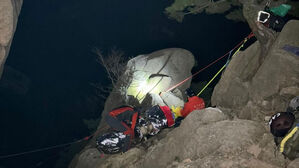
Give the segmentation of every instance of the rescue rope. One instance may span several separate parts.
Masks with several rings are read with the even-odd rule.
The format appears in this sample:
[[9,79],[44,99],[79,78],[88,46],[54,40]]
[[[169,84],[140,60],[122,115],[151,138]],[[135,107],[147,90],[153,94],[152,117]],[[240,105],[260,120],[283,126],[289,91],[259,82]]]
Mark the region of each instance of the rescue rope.
[[[197,95],[198,96],[204,91],[217,76],[225,69],[230,61],[231,52],[234,50],[232,50],[231,49],[230,54],[227,61],[223,66],[213,77],[204,87]],[[247,41],[249,39],[245,38],[242,45],[240,46],[232,56],[231,58],[232,58],[239,52],[242,47],[244,47],[244,45]]]
[[88,136],[76,141],[71,142],[58,145],[42,148],[29,151],[17,153],[6,155],[4,155],[0,156],[0,159],[5,159],[18,156],[34,153],[48,150],[59,148],[74,144],[79,143],[83,141],[86,141],[93,137],[93,135],[89,136]]
[[231,50],[224,55],[220,57],[214,61],[198,71],[182,81],[171,87],[164,92],[167,92],[172,91],[174,89],[183,84],[187,81],[191,79],[195,76],[209,67],[222,59],[227,56],[230,52],[234,50],[243,44],[245,40],[247,40],[253,37],[254,37],[254,35],[252,31],[247,37],[238,44]]
[[[90,140],[92,138],[96,135],[101,131],[104,131],[102,130],[107,129],[107,125],[105,128],[105,126],[101,128],[96,131],[92,134],[76,141],[73,141],[71,142],[58,145],[51,146],[43,148],[36,149],[34,150],[28,151],[17,153],[6,155],[4,155],[0,156],[0,159],[4,159],[18,156],[34,153],[40,152],[53,149],[64,147],[69,145],[76,144],[81,142]],[[102,158],[102,153],[101,156]]]

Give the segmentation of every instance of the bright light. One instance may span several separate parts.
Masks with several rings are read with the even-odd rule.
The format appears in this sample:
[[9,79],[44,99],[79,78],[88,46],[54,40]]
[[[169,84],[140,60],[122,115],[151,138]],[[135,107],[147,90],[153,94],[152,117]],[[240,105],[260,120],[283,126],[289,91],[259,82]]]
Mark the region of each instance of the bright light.
[[131,95],[138,99],[140,103],[142,102],[145,97],[147,93],[153,93],[158,94],[163,91],[167,89],[167,87],[169,87],[171,80],[171,79],[167,77],[161,78],[163,77],[157,77],[151,78],[149,79],[150,74],[144,73],[146,72],[139,71],[138,73],[134,74],[133,80],[128,89],[127,92],[128,95]]
[[138,90],[138,92],[145,90],[146,90],[147,85],[147,81],[145,80],[141,82],[139,82],[137,90]]

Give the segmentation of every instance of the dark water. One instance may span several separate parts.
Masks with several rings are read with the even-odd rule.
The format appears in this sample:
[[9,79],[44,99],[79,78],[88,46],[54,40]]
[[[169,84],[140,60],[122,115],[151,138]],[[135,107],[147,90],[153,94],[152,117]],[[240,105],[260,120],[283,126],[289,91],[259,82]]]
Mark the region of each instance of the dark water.
[[[208,15],[187,16],[182,24],[170,20],[163,14],[163,10],[171,2],[158,0],[134,0],[130,1],[112,0],[33,0],[24,2],[9,56],[6,64],[24,74],[30,81],[27,94],[19,94],[9,90],[0,92],[0,122],[1,126],[0,151],[1,155],[30,150],[42,147],[64,143],[79,139],[89,134],[89,130],[81,119],[99,118],[104,102],[96,96],[94,88],[89,84],[99,82],[103,85],[109,85],[104,69],[95,61],[96,56],[91,50],[97,46],[105,52],[115,46],[125,52],[127,57],[148,53],[153,51],[170,47],[177,47],[184,48],[190,51],[196,56],[199,67],[204,66],[225,53],[246,36],[250,31],[245,23],[237,23],[227,20],[221,15]],[[21,167],[42,167],[47,168],[54,167],[61,150],[51,150],[49,151],[1,160],[0,165],[8,168]],[[216,65],[198,76],[195,80],[206,80],[223,65]]]

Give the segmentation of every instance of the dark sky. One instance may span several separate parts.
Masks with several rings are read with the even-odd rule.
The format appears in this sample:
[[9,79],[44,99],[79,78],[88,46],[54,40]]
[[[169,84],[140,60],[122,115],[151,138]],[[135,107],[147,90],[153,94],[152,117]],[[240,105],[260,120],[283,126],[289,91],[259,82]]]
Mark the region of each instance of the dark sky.
[[[94,89],[89,84],[99,82],[105,85],[109,84],[103,68],[95,62],[96,56],[92,51],[96,46],[106,52],[114,46],[124,51],[127,57],[149,53],[153,51],[170,47],[178,47],[187,49],[195,55],[200,67],[209,63],[224,54],[245,37],[250,31],[247,24],[228,21],[221,15],[205,15],[187,16],[182,24],[169,19],[163,14],[163,10],[171,2],[164,0],[134,0],[128,1],[116,0],[31,0],[24,1],[17,28],[8,59],[6,64],[30,78],[29,90],[26,95],[19,95],[8,91],[0,96],[0,119],[1,125],[0,154],[14,153],[71,141],[81,138],[89,133],[87,127],[82,123],[82,118],[95,118],[100,116],[102,105],[95,95]],[[0,166],[17,167],[16,159],[22,162],[22,167],[51,167],[56,157],[52,155],[56,152],[51,152],[4,160],[0,160]],[[200,80],[215,72],[220,65],[216,66],[198,77]]]

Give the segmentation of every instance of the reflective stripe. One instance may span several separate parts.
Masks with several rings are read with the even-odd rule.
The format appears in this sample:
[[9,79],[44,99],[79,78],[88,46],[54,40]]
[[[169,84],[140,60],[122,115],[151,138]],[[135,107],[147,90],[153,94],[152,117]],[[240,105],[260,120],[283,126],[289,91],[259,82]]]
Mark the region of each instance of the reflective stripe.
[[285,136],[281,142],[280,147],[280,152],[283,153],[284,151],[285,143],[297,132],[298,128],[298,124],[299,125],[298,123],[294,129],[293,127],[293,129],[290,133]]

